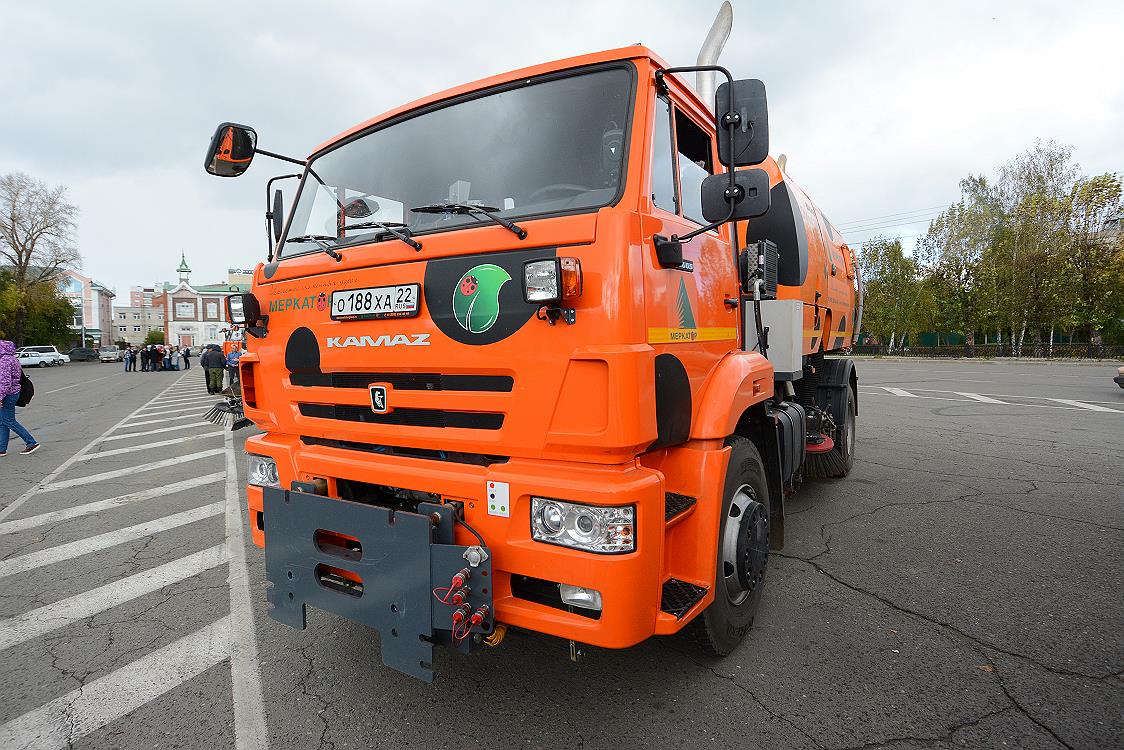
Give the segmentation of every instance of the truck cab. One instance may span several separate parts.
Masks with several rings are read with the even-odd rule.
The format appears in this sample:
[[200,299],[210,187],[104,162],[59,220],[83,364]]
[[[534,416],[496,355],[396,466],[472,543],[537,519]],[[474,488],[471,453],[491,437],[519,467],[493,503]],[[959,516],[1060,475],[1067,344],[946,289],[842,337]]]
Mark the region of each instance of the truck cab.
[[[839,454],[849,443],[843,409],[855,410],[853,368],[828,363],[823,354],[851,345],[856,298],[854,259],[837,233],[765,150],[746,185],[763,216],[736,210],[714,108],[652,51],[636,45],[513,71],[424,98],[356,126],[317,147],[303,163],[295,198],[281,227],[283,201],[273,201],[277,251],[256,268],[251,294],[229,298],[230,320],[245,324],[247,351],[239,361],[245,414],[263,431],[245,442],[250,461],[248,503],[252,540],[266,551],[272,617],[302,628],[306,604],[328,609],[378,628],[387,665],[432,680],[431,647],[441,643],[465,650],[497,643],[506,627],[526,628],[578,643],[618,649],[692,626],[711,653],[728,653],[748,631],[764,585],[769,549],[783,543],[783,498],[799,484],[811,439]],[[208,150],[207,171],[229,177],[246,171],[258,138],[250,128],[224,122]],[[784,373],[766,356],[770,348],[786,351]]]

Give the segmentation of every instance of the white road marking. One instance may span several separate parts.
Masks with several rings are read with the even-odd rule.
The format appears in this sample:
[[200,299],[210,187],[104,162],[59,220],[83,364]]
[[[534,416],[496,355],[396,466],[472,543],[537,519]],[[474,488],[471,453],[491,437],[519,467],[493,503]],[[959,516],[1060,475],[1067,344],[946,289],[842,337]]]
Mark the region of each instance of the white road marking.
[[[1058,410],[1085,411],[1088,406],[1088,402],[1076,402],[1083,406],[1074,406],[1039,403],[1011,402],[1004,402],[1000,401],[999,404],[1007,406],[1016,407],[1044,408]],[[880,387],[860,386],[860,394],[871,396],[881,396],[900,395],[883,392],[889,390],[899,390]],[[910,393],[910,397],[928,400],[942,400],[956,403],[969,404],[974,402],[965,399],[936,396],[923,396]],[[1035,399],[1057,401],[1057,399],[1049,399],[1045,397],[1017,396],[999,396],[1003,398],[1030,399]],[[1124,414],[1124,409],[1105,409],[1102,411]],[[950,393],[955,392],[929,390],[929,392]],[[997,394],[983,394],[986,395],[997,396]],[[927,390],[925,389],[913,389],[917,390]]]
[[223,512],[223,503],[215,502],[204,506],[102,534],[0,561],[0,578],[72,559],[135,540],[212,517]]
[[1107,408],[1091,403],[1068,399],[1050,398],[1049,400],[1062,404],[1073,406],[1092,411],[1101,412],[1124,413],[1119,410]]
[[158,497],[166,497],[172,494],[219,481],[225,477],[225,472],[215,473],[166,485],[160,485],[141,491],[103,500],[96,501],[29,517],[0,523],[0,535],[11,534],[44,525],[52,524],[131,503],[143,501]]
[[263,750],[268,747],[268,735],[265,719],[264,702],[259,668],[248,572],[245,551],[245,531],[243,525],[243,511],[246,505],[240,501],[237,468],[232,433],[227,430],[225,434],[226,474],[225,490],[226,498],[226,542],[229,558],[231,663],[235,721],[235,746],[237,750]]
[[213,393],[208,395],[194,396],[179,396],[162,399],[153,403],[152,407],[163,406],[193,402],[215,401],[219,398]]
[[968,398],[982,403],[1001,404],[1005,404],[1007,403],[997,399],[979,394],[964,392],[953,392],[957,395],[964,396]]
[[101,473],[53,483],[40,488],[40,492],[48,492],[75,486],[94,483],[132,474],[159,469],[171,466],[176,466],[186,462],[221,454],[223,449],[217,448],[165,459],[158,461]]
[[230,652],[230,617],[228,616],[102,677],[0,726],[0,747],[10,750],[44,750],[68,747],[76,740],[136,710],[226,659]]
[[897,396],[908,397],[912,397],[916,398],[916,395],[900,388],[888,387],[883,386],[883,389],[893,395]]
[[197,422],[174,426],[154,429],[145,431],[115,435],[104,438],[101,442],[107,442],[129,438],[144,436],[168,432],[175,432],[197,427],[214,427],[212,423],[204,421]]
[[[0,511],[0,521],[4,520],[30,498],[36,494],[77,461],[88,451],[101,441],[104,437],[111,434],[148,405],[147,403],[128,415],[90,442],[76,453],[49,473],[34,486],[30,488],[14,501],[10,503]],[[177,384],[173,383],[154,397],[158,398]]]
[[4,620],[0,622],[0,651],[53,631],[204,572],[227,562],[229,555],[227,545],[218,545],[133,575]]
[[110,376],[107,376],[62,387],[45,392],[43,395],[49,395],[68,389],[80,386],[84,386],[94,382],[98,382],[113,377],[117,377],[117,375]]
[[188,412],[197,412],[203,409],[203,404],[198,405],[184,407],[159,411],[149,411],[141,413],[137,416],[144,418]]
[[[198,414],[186,413],[176,416],[171,416],[163,418],[129,423],[123,426],[129,428],[154,424],[166,424],[171,421],[197,416]],[[145,417],[149,415],[141,415]]]
[[139,444],[125,448],[115,449],[85,455],[82,462],[149,449],[168,446],[211,437],[221,436],[222,430],[204,432],[183,437],[148,443]]

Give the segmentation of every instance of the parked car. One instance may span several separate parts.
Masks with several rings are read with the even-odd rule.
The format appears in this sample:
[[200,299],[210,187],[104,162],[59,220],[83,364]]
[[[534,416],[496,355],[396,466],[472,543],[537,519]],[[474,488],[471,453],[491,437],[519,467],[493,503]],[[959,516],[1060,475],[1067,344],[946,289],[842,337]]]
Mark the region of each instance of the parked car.
[[49,365],[54,365],[65,364],[71,361],[69,357],[59,352],[55,346],[34,345],[36,346],[26,346],[17,350],[17,354],[20,352],[31,352],[43,355]]
[[22,350],[16,353],[21,367],[47,367],[53,365],[53,361],[48,355],[35,351]]
[[123,351],[116,346],[107,346],[98,350],[98,357],[101,363],[112,362],[121,362],[123,359]]
[[72,361],[94,361],[99,359],[99,355],[98,351],[92,348],[80,347],[69,350],[68,355]]

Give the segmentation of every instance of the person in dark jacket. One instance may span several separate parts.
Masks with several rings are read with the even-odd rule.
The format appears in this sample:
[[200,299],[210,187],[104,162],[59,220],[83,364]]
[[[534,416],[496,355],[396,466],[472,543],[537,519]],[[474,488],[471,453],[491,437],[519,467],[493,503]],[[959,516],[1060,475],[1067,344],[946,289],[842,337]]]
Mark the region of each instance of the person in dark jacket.
[[25,447],[21,452],[22,456],[33,453],[41,446],[24,427],[16,420],[15,413],[16,403],[20,395],[22,370],[18,359],[15,355],[15,345],[10,341],[0,339],[0,457],[6,455],[11,432],[15,432],[25,443]]
[[147,372],[149,367],[149,352],[147,346],[141,346],[138,356],[140,360],[141,372]]
[[223,386],[223,375],[225,367],[225,360],[220,350],[210,346],[200,358],[200,365],[205,369],[208,393],[213,395],[221,393]]
[[189,347],[184,347],[182,352],[183,364],[183,370],[190,370],[190,360],[191,352]]

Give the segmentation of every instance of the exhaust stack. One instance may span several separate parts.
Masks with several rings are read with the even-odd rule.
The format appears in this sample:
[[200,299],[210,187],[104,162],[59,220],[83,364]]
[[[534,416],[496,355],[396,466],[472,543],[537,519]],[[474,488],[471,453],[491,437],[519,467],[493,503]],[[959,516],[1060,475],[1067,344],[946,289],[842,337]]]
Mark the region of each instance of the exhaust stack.
[[[726,0],[721,6],[697,56],[696,65],[715,65],[732,30],[733,10],[730,1]],[[702,101],[708,106],[713,107],[713,103],[715,88],[715,73],[707,71],[696,72],[695,89]]]

